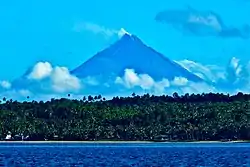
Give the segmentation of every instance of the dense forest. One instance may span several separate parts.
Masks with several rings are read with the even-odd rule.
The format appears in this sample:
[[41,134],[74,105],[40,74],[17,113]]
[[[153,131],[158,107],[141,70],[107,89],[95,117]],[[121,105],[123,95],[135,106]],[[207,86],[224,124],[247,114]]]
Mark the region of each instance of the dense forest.
[[152,140],[162,135],[169,141],[193,141],[224,140],[250,140],[250,95],[240,93],[232,96],[221,94],[188,94],[181,96],[175,93],[171,96],[164,95],[162,96],[155,96],[147,94],[140,96],[134,94],[130,97],[115,97],[111,100],[107,100],[100,95],[92,97],[93,96],[84,97],[80,100],[70,100],[69,98],[53,99],[45,102],[30,101],[22,102],[14,101],[5,97],[1,100],[0,109],[0,137],[2,141],[10,131],[12,136],[23,134],[29,136],[29,140],[122,140],[130,141],[135,140]]

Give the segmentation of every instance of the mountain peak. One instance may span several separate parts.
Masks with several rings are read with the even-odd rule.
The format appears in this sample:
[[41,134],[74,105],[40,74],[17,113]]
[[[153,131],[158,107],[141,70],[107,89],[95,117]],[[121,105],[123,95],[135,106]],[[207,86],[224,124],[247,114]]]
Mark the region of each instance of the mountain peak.
[[130,33],[123,28],[122,27],[118,33],[118,35],[121,39],[123,36],[132,36]]
[[138,37],[129,33],[124,33],[123,36],[121,36],[119,40],[115,43],[113,44],[120,47],[124,47],[130,45],[145,45]]
[[120,36],[120,40],[116,41],[119,43],[119,41],[122,41],[127,43],[128,42],[136,42],[136,41],[140,43],[143,43],[138,37],[130,33],[123,28],[122,27],[118,33],[119,38]]

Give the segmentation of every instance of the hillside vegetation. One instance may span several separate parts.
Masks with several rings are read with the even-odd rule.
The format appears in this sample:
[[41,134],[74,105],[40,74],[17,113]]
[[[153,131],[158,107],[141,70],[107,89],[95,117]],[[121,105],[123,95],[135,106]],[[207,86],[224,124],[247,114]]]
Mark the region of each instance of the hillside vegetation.
[[239,93],[234,96],[219,94],[204,94],[179,96],[176,92],[172,96],[151,96],[148,94],[141,96],[134,95],[130,97],[115,97],[111,100],[106,100],[100,96],[92,97],[85,97],[81,100],[70,100],[66,98],[58,99],[52,99],[46,102],[19,102],[3,98],[0,108],[0,138],[3,140],[9,131],[14,135],[19,134],[29,135],[30,140],[122,140],[130,141],[135,140],[151,140],[157,136],[166,134],[166,138],[171,141],[197,141],[220,140],[250,140],[250,95]]

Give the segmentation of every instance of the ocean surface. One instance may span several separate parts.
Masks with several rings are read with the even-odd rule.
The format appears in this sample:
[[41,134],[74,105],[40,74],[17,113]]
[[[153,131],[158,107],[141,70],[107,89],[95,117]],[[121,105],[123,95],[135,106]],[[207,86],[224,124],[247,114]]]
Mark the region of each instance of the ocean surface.
[[64,167],[70,166],[103,167],[107,166],[116,167],[164,167],[239,167],[250,166],[250,144],[246,143],[217,143],[209,144],[203,143],[199,144],[191,143],[172,143],[164,144],[166,143],[142,144],[130,144],[132,143],[124,144],[83,144],[79,143],[69,144],[48,143],[44,144],[26,144],[0,143],[0,167],[4,166],[9,167],[38,167],[42,166],[46,167],[48,166],[55,167],[59,166]]

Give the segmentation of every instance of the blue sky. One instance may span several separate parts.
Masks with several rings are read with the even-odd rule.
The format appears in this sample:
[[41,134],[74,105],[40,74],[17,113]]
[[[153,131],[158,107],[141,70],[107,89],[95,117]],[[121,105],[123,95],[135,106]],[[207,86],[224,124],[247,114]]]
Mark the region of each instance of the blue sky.
[[[189,5],[193,8],[199,11],[211,11],[216,13],[223,19],[223,23],[230,27],[241,27],[244,25],[250,25],[250,1],[246,0],[230,0],[190,1],[178,0],[173,2],[160,0],[148,1],[137,0],[117,1],[112,0],[103,1],[99,0],[85,1],[80,0],[62,1],[53,0],[31,1],[26,0],[20,1],[0,1],[0,54],[1,58],[0,65],[1,71],[0,76],[0,80],[11,80],[19,77],[30,67],[39,61],[47,61],[54,65],[67,66],[70,70],[79,65],[99,51],[105,48],[119,38],[112,33],[104,34],[90,29],[95,25],[111,32],[124,28],[131,33],[136,35],[146,43],[170,58],[176,60],[188,59],[208,64],[225,65],[234,56],[244,61],[250,59],[250,39],[245,39],[237,37],[227,38],[216,36],[201,36],[194,34],[184,32],[175,28],[169,24],[157,22],[155,18],[158,13],[167,10],[181,10]],[[86,25],[91,25],[89,29]]]

